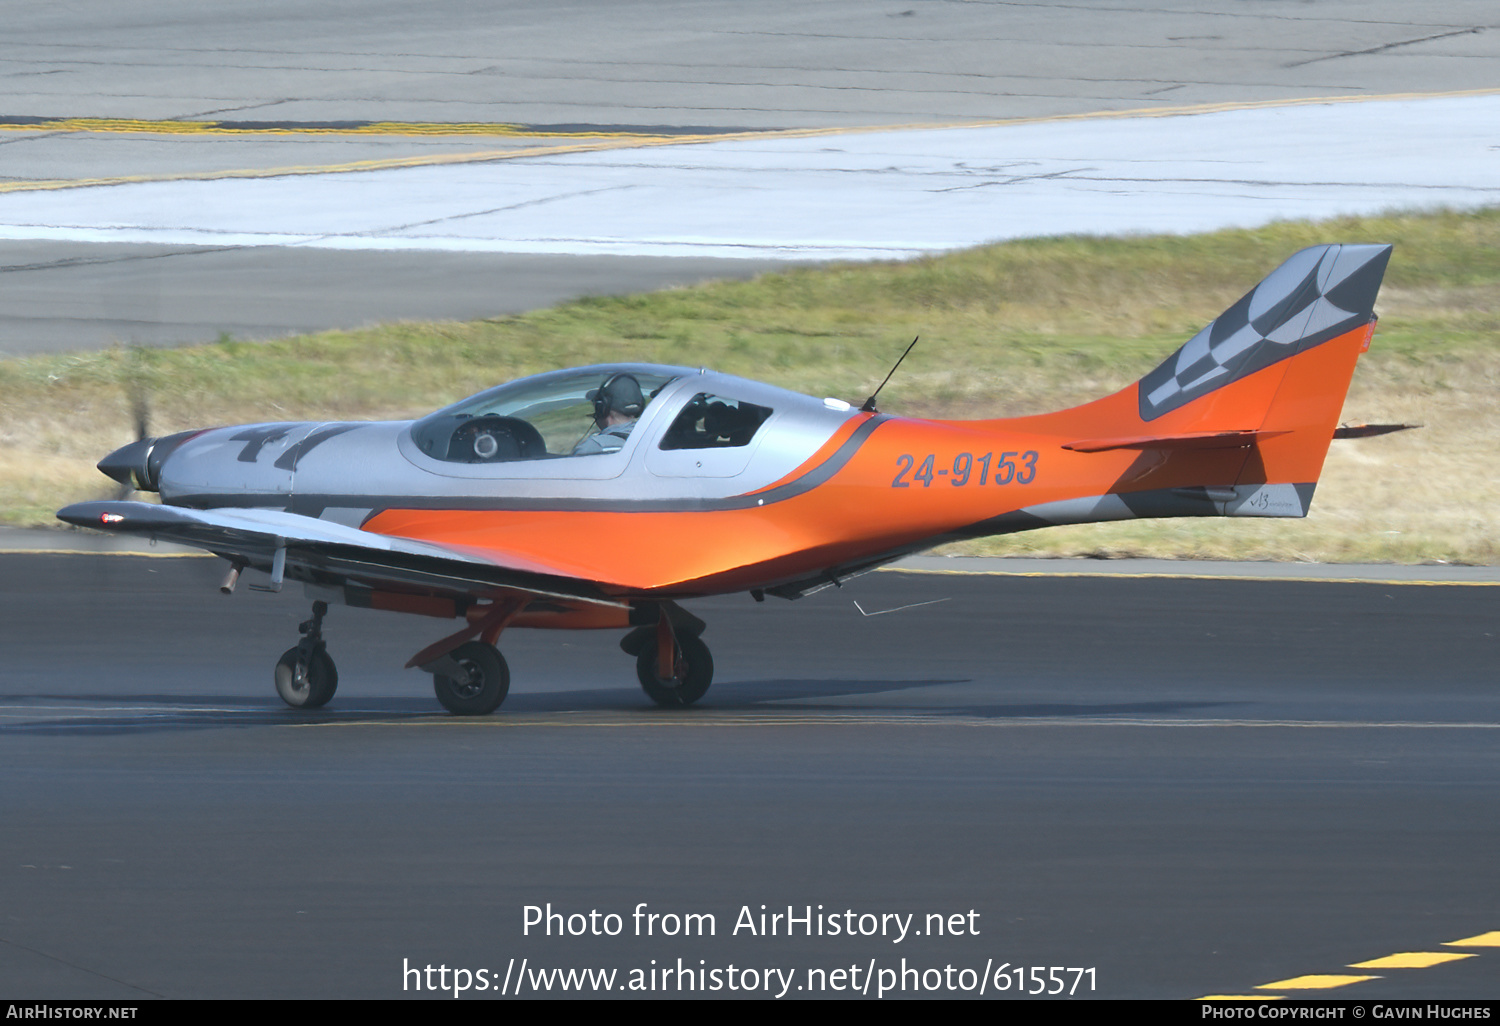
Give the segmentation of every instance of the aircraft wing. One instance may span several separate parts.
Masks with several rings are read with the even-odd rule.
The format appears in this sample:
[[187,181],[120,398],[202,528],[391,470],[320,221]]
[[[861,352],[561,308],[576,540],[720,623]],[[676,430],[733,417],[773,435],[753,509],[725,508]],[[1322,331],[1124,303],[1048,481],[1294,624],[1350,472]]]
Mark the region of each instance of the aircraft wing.
[[378,534],[293,513],[258,509],[193,509],[130,501],[95,501],[70,505],[56,514],[67,523],[114,533],[146,535],[207,550],[232,561],[272,573],[278,550],[283,550],[286,576],[315,583],[392,587],[461,596],[479,596],[499,590],[518,591],[554,598],[616,606],[623,602],[604,593],[595,583],[524,557],[492,553],[482,556],[434,544]]

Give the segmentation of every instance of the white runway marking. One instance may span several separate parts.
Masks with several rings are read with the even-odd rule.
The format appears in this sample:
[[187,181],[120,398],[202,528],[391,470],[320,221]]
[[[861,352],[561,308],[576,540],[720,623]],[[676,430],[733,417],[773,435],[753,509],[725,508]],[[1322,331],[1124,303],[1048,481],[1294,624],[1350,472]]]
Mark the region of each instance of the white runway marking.
[[350,249],[717,256],[822,260],[899,258],[1011,238],[1073,233],[1189,232],[1402,208],[1467,208],[1500,203],[1500,95],[1287,105],[1176,116],[1063,120],[998,126],[752,139],[404,169],[277,178],[137,183],[0,196],[0,238],[186,244],[305,246]]

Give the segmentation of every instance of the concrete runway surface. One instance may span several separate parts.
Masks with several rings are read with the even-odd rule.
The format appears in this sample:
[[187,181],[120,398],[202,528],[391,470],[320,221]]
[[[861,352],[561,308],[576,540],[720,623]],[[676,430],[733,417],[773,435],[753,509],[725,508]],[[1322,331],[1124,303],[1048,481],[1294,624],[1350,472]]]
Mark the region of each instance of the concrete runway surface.
[[[516,192],[524,208],[486,229],[513,249],[566,253],[571,236],[603,256],[524,259],[520,266],[545,268],[547,285],[502,254],[344,253],[193,239],[206,245],[125,245],[130,232],[193,220],[230,202],[208,182],[152,200],[163,176],[270,175],[273,169],[389,166],[533,150],[540,154],[583,143],[632,144],[613,132],[710,135],[748,130],[833,130],[918,123],[965,124],[1087,114],[1491,89],[1500,36],[1486,0],[1258,3],[1252,11],[1232,0],[1146,8],[1138,4],[771,2],[749,8],[725,2],[509,3],[499,10],[446,0],[420,8],[389,2],[259,3],[252,14],[164,0],[125,7],[93,1],[15,11],[0,46],[7,105],[0,117],[0,257],[0,353],[55,351],[117,343],[167,344],[361,325],[373,319],[498,315],[574,297],[761,270],[776,264],[763,239],[746,264],[609,259],[616,221],[672,182],[614,193],[501,184],[501,200],[469,208],[447,226],[476,231],[472,211],[505,206]],[[957,212],[986,238],[1015,234],[1034,209],[1033,180],[1062,174],[1061,210],[1122,185],[1088,181],[1099,153],[1069,144],[1017,163],[992,154],[966,173],[976,196],[1023,194],[999,213]],[[1355,183],[1387,204],[1474,203],[1493,173],[1444,184],[1391,181],[1386,159],[1370,159]],[[867,238],[889,212],[872,210],[852,239],[770,237],[818,256],[839,241],[874,251],[956,243],[911,232]],[[42,182],[122,181],[120,199],[76,200],[95,241],[66,240],[79,218],[34,191]],[[1187,209],[1259,192],[1240,181],[1252,168],[1195,166]],[[1344,209],[1323,185],[1268,205],[1263,196],[1240,221]],[[283,221],[295,205],[275,179],[217,184],[252,191],[268,219]],[[688,192],[697,220],[714,220],[726,194],[710,183]],[[676,230],[665,243],[633,226],[626,234],[662,256],[699,245]],[[536,200],[573,212],[567,233],[535,226]],[[1134,231],[1162,215],[1144,207],[1133,221],[1112,213],[1094,225]],[[1254,166],[1252,174],[1295,185],[1296,168]],[[434,134],[435,123],[467,123],[481,135]],[[645,205],[665,218],[674,206],[658,197]],[[1357,137],[1400,143],[1378,128]],[[1292,150],[1316,154],[1331,148],[1299,142]],[[1394,182],[1416,192],[1378,192]],[[1305,168],[1301,182],[1328,181]]]
[[[1492,800],[1500,780],[1496,586],[877,573],[793,604],[731,596],[690,604],[708,620],[718,679],[701,707],[670,716],[646,702],[612,633],[513,632],[501,640],[514,675],[511,697],[495,716],[467,722],[440,713],[424,676],[398,667],[445,627],[435,622],[339,608],[327,620],[341,691],[321,714],[293,714],[272,693],[270,669],[307,605],[293,594],[217,596],[217,559],[3,554],[6,670],[0,692],[0,895],[0,993],[29,997],[399,997],[404,964],[477,970],[612,968],[622,973],[659,966],[781,968],[806,987],[808,969],[1022,965],[1095,969],[1091,996],[1181,998],[1235,992],[1308,974],[1373,975],[1322,997],[1497,997],[1496,949],[1442,946],[1500,929]],[[742,906],[846,913],[977,915],[978,935],[817,937],[733,933]],[[624,916],[619,937],[523,935],[525,905]],[[715,915],[714,937],[633,937],[630,914],[643,901],[647,912]],[[1430,969],[1356,971],[1348,964],[1408,950],[1473,955]]]
[[[562,985],[554,970],[613,970],[609,994],[678,994],[688,980],[720,983],[711,995],[876,997],[887,979],[924,998],[1037,989],[1029,966],[1057,967],[1074,996],[1183,998],[1240,993],[1369,997],[1498,997],[1496,590],[1481,573],[1442,584],[1333,581],[876,573],[795,604],[726,597],[692,604],[709,621],[718,681],[701,707],[670,717],[647,704],[612,634],[507,634],[513,693],[497,716],[465,722],[440,714],[424,677],[398,667],[443,624],[336,608],[326,626],[343,683],[328,710],[299,717],[274,698],[270,670],[307,608],[296,594],[217,596],[214,559],[0,552],[0,995],[19,998],[428,997],[426,965],[466,970],[470,998]],[[510,3],[499,17],[464,2],[260,4],[253,10],[157,1],[126,6],[90,2],[12,11],[0,48],[0,189],[82,178],[266,173],[277,167],[442,159],[569,144],[622,128],[645,133],[844,128],[1494,88],[1494,5],[1474,0],[1172,5],[1008,3]],[[0,352],[253,337],[395,317],[477,316],[773,265],[769,262],[131,245],[17,239],[0,244]],[[524,934],[526,906],[621,917],[619,936]],[[822,936],[735,930],[762,907],[818,916]],[[1400,951],[1462,956],[1424,968],[1347,968]],[[1254,989],[1308,975],[1371,977],[1330,990]],[[307,131],[313,123],[412,122],[402,131]],[[661,935],[688,914],[714,916],[713,936]],[[424,126],[471,121],[490,133],[454,138]],[[634,910],[666,917],[637,937]],[[836,920],[871,935],[830,935]]]
[[1500,123],[1500,93],[1290,104],[1267,108],[1198,110],[1166,116],[1075,118],[977,126],[745,137],[572,152],[537,152],[526,158],[362,170],[198,180],[147,179],[78,188],[38,189],[6,195],[0,237],[57,241],[389,251],[476,252],[816,260],[902,259],[1013,238],[1086,233],[1198,232],[1290,220],[1434,207],[1465,209],[1500,203],[1500,163],[1494,126]]

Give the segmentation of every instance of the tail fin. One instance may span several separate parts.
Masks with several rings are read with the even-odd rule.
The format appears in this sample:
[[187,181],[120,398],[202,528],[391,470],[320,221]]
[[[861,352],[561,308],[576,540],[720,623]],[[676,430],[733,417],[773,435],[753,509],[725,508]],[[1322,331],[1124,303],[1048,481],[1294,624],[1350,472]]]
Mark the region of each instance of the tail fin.
[[[1141,422],[1158,423],[1199,412],[1197,431],[1250,431],[1245,457],[1229,489],[1206,481],[1204,492],[1223,516],[1306,517],[1359,355],[1368,348],[1375,324],[1373,308],[1392,251],[1389,245],[1334,245],[1315,246],[1298,252],[1137,384]],[[1240,403],[1232,401],[1227,387],[1259,374],[1262,388],[1244,388]],[[1269,402],[1251,398],[1269,393]]]
[[1061,447],[1076,453],[1138,453],[1102,496],[1026,509],[1049,524],[1139,517],[1214,516],[1305,517],[1360,353],[1367,349],[1375,322],[1373,307],[1392,249],[1387,245],[1333,245],[1317,246],[1298,252],[1135,385],[1094,403],[1031,421],[1048,432],[1077,431]]
[[1391,252],[1391,245],[1333,245],[1314,246],[1296,253],[1254,289],[1198,333],[1175,354],[1139,382],[1140,419],[1149,422],[1226,385],[1368,324],[1373,319],[1373,307]]

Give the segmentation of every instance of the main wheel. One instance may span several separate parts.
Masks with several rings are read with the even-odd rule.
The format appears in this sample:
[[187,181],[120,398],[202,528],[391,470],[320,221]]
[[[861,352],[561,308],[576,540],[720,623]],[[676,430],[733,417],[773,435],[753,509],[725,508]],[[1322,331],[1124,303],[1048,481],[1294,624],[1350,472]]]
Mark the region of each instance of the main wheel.
[[296,709],[314,709],[323,706],[334,696],[338,681],[337,671],[334,662],[322,648],[314,650],[302,676],[297,674],[298,648],[294,647],[283,654],[276,665],[274,676],[277,692],[286,704]]
[[666,707],[686,707],[701,699],[712,683],[713,661],[708,647],[698,638],[680,637],[677,642],[678,649],[675,660],[675,673],[672,679],[662,679],[658,673],[658,647],[654,639],[643,648],[637,658],[638,678],[645,693],[659,705]]
[[509,669],[497,648],[480,641],[472,641],[459,646],[449,656],[463,669],[463,676],[456,679],[436,672],[433,676],[435,694],[441,704],[454,715],[486,715],[499,707],[507,695],[509,686]]

